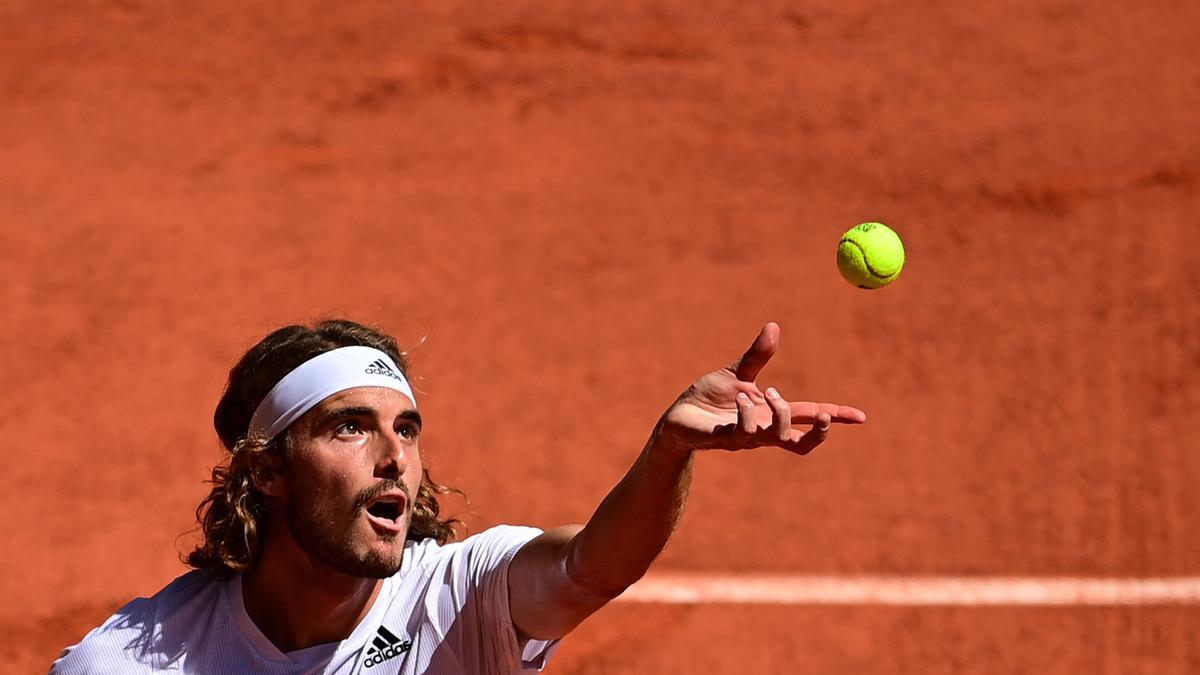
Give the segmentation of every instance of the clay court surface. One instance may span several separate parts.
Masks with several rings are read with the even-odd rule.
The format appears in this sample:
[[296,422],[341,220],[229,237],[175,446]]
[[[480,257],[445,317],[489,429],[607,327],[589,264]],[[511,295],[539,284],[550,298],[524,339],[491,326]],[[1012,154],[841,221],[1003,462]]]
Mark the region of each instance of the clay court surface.
[[[742,575],[1167,578],[1200,576],[1200,226],[1200,4],[1192,2],[783,2],[505,3],[502,9],[458,3],[59,3],[13,0],[0,4],[0,427],[7,457],[0,475],[0,672],[44,672],[56,655],[133,596],[151,594],[178,574],[209,468],[222,457],[209,421],[230,364],[274,326],[337,313],[384,326],[412,348],[426,430],[422,448],[438,480],[463,488],[472,501],[446,503],[476,531],[500,521],[548,526],[584,520],[633,459],[660,413],[694,377],[736,358],[768,319],[782,323],[782,350],[761,378],[791,398],[852,403],[871,415],[866,426],[841,429],[806,459],[775,451],[700,457],[689,512],[655,571]],[[1200,673],[1200,603],[1185,597],[1167,605],[886,607],[873,605],[619,604],[594,617],[563,643],[551,673]],[[846,227],[881,218],[905,237],[910,261],[898,283],[878,292],[856,290],[837,276],[833,249]]]

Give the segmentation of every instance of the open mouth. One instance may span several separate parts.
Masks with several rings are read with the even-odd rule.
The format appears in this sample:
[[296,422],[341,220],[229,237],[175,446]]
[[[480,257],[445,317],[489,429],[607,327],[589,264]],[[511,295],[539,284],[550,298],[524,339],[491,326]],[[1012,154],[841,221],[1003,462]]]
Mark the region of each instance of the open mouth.
[[388,536],[395,536],[401,533],[404,528],[402,521],[406,513],[407,497],[403,491],[394,489],[377,496],[367,504],[366,509],[367,518],[373,528],[381,534]]
[[389,498],[385,497],[371,505],[367,510],[369,514],[377,518],[395,522],[400,518],[402,511],[402,507],[401,503],[393,498]]

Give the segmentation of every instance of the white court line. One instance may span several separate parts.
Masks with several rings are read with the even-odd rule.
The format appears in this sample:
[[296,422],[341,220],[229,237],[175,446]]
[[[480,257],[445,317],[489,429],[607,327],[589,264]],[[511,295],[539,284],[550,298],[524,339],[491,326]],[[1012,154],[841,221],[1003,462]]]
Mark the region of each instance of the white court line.
[[1200,577],[1122,578],[1118,577],[1038,577],[934,576],[815,576],[693,573],[651,573],[624,593],[617,601],[632,603],[681,604],[723,603],[728,604],[935,606],[1103,606],[1200,604]]

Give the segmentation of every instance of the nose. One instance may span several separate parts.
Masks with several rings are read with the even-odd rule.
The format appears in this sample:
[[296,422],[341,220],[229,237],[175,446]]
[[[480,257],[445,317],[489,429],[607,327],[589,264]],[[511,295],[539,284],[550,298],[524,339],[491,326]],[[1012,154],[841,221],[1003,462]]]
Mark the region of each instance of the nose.
[[407,470],[412,460],[413,449],[407,446],[403,439],[398,434],[381,434],[380,448],[376,460],[374,477],[393,480],[399,480]]

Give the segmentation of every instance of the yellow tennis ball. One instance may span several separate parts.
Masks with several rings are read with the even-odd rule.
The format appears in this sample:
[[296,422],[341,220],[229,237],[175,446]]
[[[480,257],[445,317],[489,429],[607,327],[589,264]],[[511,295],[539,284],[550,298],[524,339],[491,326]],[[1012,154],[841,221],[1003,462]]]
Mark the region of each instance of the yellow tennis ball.
[[905,261],[904,247],[897,233],[881,222],[864,222],[850,229],[843,236],[838,246],[837,261],[838,268],[844,278],[861,289],[876,289],[889,284],[899,276]]

